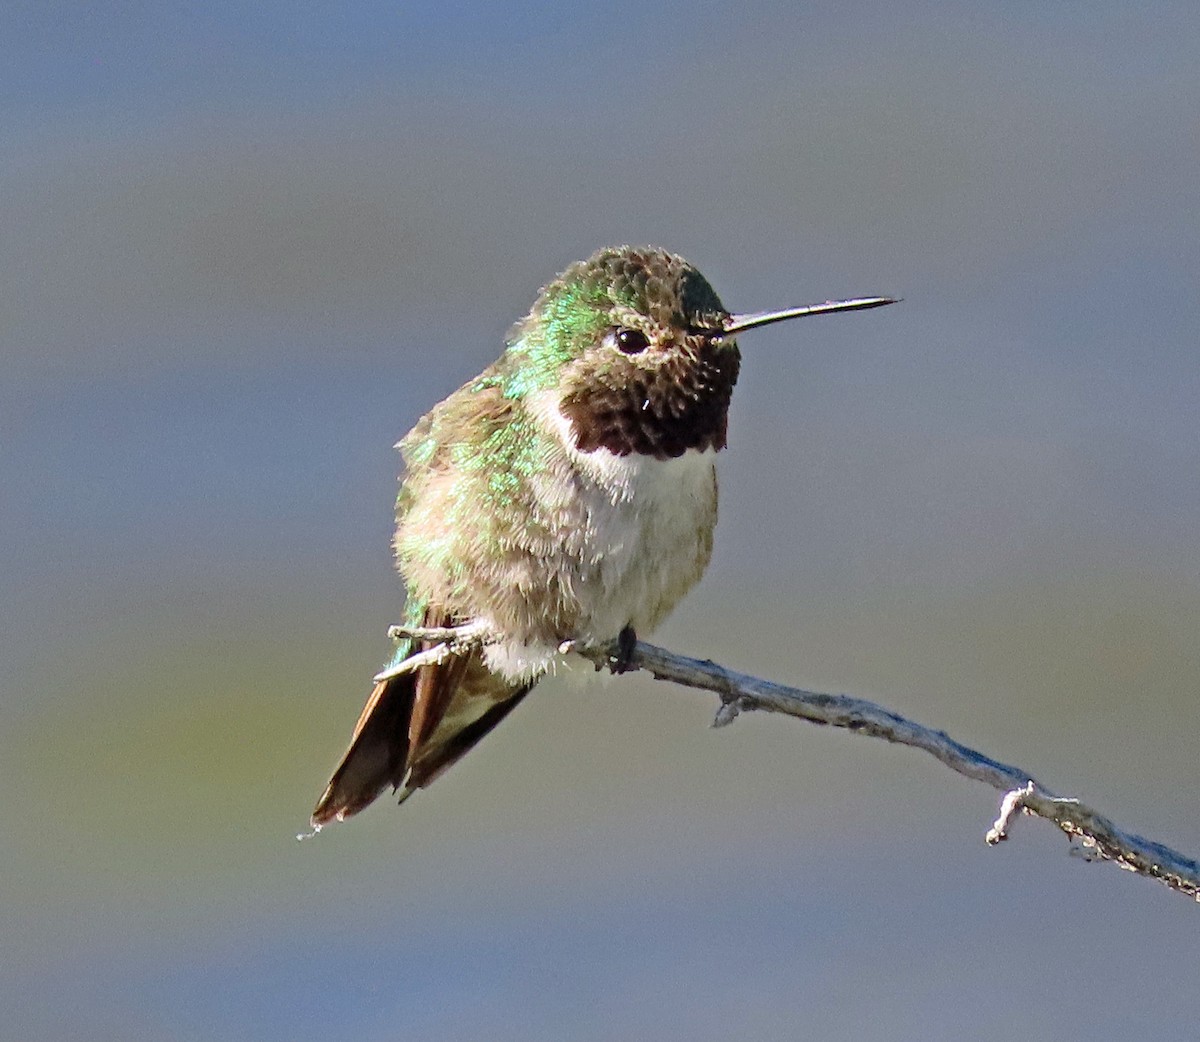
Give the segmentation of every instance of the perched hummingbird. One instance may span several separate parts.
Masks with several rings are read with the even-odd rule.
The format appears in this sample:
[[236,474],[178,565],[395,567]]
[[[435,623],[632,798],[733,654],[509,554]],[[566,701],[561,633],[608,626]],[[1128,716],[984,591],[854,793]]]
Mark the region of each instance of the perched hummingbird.
[[735,335],[751,328],[806,315],[883,306],[892,299],[871,297],[754,314],[730,314],[704,277],[685,259],[658,248],[605,248],[569,268],[542,289],[529,314],[512,328],[502,357],[424,416],[399,444],[406,467],[396,506],[395,555],[407,588],[406,626],[436,627],[474,624],[489,635],[487,643],[400,674],[405,659],[430,649],[433,642],[402,639],[361,713],[348,750],[312,813],[313,827],[356,814],[390,786],[403,800],[438,777],[510,713],[558,658],[562,642],[604,643],[650,632],[700,578],[710,559],[717,512],[716,454],[726,446],[727,412],[741,362]]

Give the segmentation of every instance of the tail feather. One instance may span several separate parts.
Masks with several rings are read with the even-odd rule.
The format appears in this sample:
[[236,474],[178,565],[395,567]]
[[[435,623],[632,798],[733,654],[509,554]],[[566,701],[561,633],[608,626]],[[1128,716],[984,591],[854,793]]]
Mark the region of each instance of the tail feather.
[[455,733],[445,744],[431,750],[429,755],[418,754],[412,758],[411,769],[405,783],[406,788],[411,791],[429,785],[476,745],[482,738],[499,724],[525,697],[534,685],[530,684],[518,690],[505,700],[497,702],[481,716]]
[[351,816],[372,803],[389,784],[395,789],[403,785],[407,770],[409,725],[415,693],[416,678],[409,673],[378,682],[373,690],[356,725],[350,746],[313,811],[311,821],[314,827]]
[[534,685],[509,688],[488,672],[477,652],[383,680],[376,684],[360,716],[347,751],[311,815],[314,828],[352,816],[373,802],[388,786],[400,791],[401,803],[414,791],[432,783],[510,713]]

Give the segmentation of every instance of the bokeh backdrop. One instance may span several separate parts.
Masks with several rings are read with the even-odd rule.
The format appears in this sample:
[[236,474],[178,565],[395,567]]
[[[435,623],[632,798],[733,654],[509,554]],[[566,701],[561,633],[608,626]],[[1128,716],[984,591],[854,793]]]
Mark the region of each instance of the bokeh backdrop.
[[1001,849],[982,844],[997,796],[911,751],[767,717],[709,731],[713,700],[637,678],[548,680],[477,752],[398,812],[386,802],[305,844],[294,840],[346,740],[401,604],[388,547],[398,439],[424,410],[495,357],[505,332],[554,272],[603,244],[657,242],[692,258],[732,308],[748,310],[870,292],[906,298],[887,310],[779,326],[744,338],[715,558],[707,577],[658,636],[664,644],[778,679],[877,698],[1095,803],[1125,825],[1194,853],[1200,850],[1200,279],[1200,14],[1194,3],[525,3],[6,4],[0,16],[0,776],[7,813],[0,844],[0,1036],[19,1040],[760,1039],[1194,1039],[1200,1018],[1200,910],[1155,884],[1072,858],[1055,829],[1030,821]]

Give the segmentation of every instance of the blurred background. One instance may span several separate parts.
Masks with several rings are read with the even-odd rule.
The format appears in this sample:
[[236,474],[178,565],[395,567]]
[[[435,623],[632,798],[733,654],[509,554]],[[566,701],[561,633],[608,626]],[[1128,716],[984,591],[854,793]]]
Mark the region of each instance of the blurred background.
[[519,4],[7,4],[0,19],[0,781],[10,811],[0,846],[0,1036],[23,1040],[747,1039],[1194,1038],[1200,1011],[1200,910],[1156,884],[1071,858],[1056,829],[1029,821],[999,850],[982,844],[999,796],[914,752],[765,716],[712,732],[713,699],[639,678],[547,681],[479,750],[400,811],[381,804],[305,844],[294,840],[344,746],[401,607],[388,547],[398,458],[390,447],[428,407],[491,361],[542,283],[601,244],[657,242],[694,260],[732,309],[750,310],[873,292],[904,296],[900,307],[767,329],[743,338],[715,559],[705,580],[657,636],[662,644],[787,682],[873,697],[1090,801],[1136,832],[1200,853],[1200,431],[1199,300],[1200,14],[1194,4],[620,3],[573,8],[533,0]]

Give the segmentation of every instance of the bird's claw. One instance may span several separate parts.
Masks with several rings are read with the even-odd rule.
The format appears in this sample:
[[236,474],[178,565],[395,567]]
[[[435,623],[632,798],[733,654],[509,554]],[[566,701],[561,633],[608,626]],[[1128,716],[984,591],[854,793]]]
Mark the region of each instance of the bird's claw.
[[610,656],[609,667],[613,674],[622,674],[633,668],[633,658],[637,642],[636,633],[631,625],[626,625],[617,636],[614,646],[614,653]]

